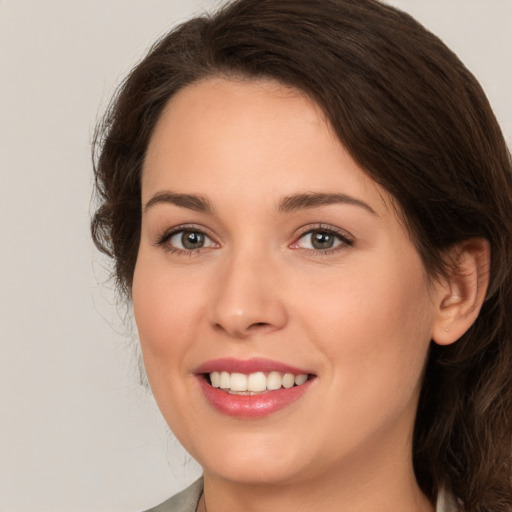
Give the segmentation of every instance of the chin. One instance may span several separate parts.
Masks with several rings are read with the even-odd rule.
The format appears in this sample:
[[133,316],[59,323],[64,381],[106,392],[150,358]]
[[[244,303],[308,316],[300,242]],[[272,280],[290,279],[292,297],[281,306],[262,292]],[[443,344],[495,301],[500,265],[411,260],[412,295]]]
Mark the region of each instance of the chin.
[[284,440],[282,436],[254,436],[250,437],[242,436],[237,439],[232,434],[229,439],[216,442],[210,438],[206,449],[195,452],[196,459],[201,465],[206,473],[214,474],[225,480],[251,485],[266,484],[264,485],[281,484],[299,479],[309,465],[303,450],[289,439]]
[[297,465],[291,464],[284,464],[275,460],[269,455],[263,461],[259,458],[256,460],[247,457],[234,460],[225,461],[225,463],[217,463],[210,467],[204,466],[203,469],[206,473],[214,474],[218,477],[231,482],[235,482],[240,484],[257,486],[260,485],[280,485],[298,480],[301,472],[297,472]]

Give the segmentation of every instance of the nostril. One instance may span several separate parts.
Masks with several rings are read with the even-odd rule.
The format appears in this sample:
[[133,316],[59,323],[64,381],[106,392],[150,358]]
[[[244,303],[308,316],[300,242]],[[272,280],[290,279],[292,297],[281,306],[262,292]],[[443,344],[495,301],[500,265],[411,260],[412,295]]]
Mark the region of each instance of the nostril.
[[247,330],[249,331],[258,330],[264,328],[270,327],[270,324],[265,322],[259,322],[250,324]]
[[281,329],[287,324],[287,315],[282,304],[249,304],[246,309],[227,304],[217,303],[214,307],[211,318],[213,328],[218,332],[223,332],[229,335],[237,338],[244,339],[253,335],[268,333]]

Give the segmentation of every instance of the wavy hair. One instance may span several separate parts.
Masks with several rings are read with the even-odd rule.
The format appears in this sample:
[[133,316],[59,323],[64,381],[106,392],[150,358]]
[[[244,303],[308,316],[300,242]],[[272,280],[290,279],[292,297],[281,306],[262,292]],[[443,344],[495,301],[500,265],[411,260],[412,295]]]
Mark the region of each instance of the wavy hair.
[[93,239],[100,250],[113,257],[115,278],[121,292],[129,299],[139,243],[141,216],[140,180],[145,154],[153,129],[167,102],[178,91],[189,84],[215,76],[274,79],[305,92],[323,109],[340,141],[369,176],[392,194],[428,273],[435,277],[446,272],[445,251],[455,244],[479,236],[491,242],[491,285],[477,321],[457,342],[449,346],[431,345],[418,408],[413,444],[413,462],[419,486],[433,501],[440,488],[446,488],[462,502],[466,512],[511,512],[512,506],[512,167],[510,153],[482,88],[453,52],[409,15],[375,0],[235,0],[211,16],[206,14],[178,26],[154,45],[121,86],[95,135],[94,156],[98,207],[91,224]]

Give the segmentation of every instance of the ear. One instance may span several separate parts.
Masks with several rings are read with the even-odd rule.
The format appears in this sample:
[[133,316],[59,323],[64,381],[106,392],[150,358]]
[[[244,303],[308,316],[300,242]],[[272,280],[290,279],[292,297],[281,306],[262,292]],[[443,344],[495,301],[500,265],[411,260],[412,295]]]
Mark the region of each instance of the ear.
[[432,330],[432,340],[440,345],[447,345],[455,342],[467,331],[477,318],[485,298],[489,282],[490,260],[490,246],[487,240],[479,238],[464,241],[451,248],[446,257],[451,266],[448,275],[440,279],[435,286],[435,317]]

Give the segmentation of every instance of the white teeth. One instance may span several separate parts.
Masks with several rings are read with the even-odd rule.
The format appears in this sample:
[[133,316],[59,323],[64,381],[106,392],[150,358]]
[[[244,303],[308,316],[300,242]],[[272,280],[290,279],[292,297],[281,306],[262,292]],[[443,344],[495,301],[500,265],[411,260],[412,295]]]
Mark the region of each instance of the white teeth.
[[249,391],[256,392],[265,391],[267,386],[267,378],[263,372],[259,372],[248,375],[247,390]]
[[239,373],[233,373],[231,374],[230,385],[230,389],[233,391],[237,391],[241,392],[243,391],[247,391],[247,376],[243,374]]
[[210,372],[210,377],[211,383],[213,387],[218,388],[220,385],[220,373],[218,372],[212,372],[211,374]]
[[307,380],[307,375],[303,374],[301,375],[299,375],[295,376],[294,381],[296,385],[300,385],[304,384]]
[[287,373],[283,376],[282,383],[283,387],[287,389],[288,389],[294,386],[294,383],[295,377],[293,374]]
[[257,372],[249,374],[223,372],[214,371],[209,374],[211,385],[216,388],[220,388],[227,391],[237,393],[253,392],[254,393],[269,390],[277,390],[283,388],[288,389],[296,385],[303,385],[308,379],[307,374],[302,374],[296,375],[289,373],[284,373],[273,371],[266,374],[263,372]]
[[220,373],[220,376],[219,387],[225,389],[229,389],[230,387],[230,374],[224,371]]
[[267,377],[267,386],[266,386],[268,390],[276,390],[281,388],[282,384],[282,376],[279,372],[275,371],[271,371]]

